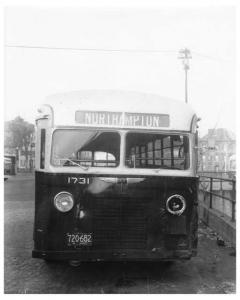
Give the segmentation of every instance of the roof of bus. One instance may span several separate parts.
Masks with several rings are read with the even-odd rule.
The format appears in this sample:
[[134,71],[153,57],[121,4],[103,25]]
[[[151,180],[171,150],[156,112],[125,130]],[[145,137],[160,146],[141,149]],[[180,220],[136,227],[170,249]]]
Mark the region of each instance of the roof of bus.
[[190,129],[192,119],[195,114],[190,105],[187,104],[182,101],[172,99],[153,94],[129,91],[103,90],[84,90],[82,91],[76,91],[52,95],[47,97],[45,103],[53,108],[53,112],[54,126],[74,126],[78,125],[75,120],[75,115],[76,111],[93,111],[116,112],[138,113],[151,114],[162,114],[169,115],[170,119],[170,123],[168,128],[164,128],[162,129],[175,130],[182,130],[189,131]]

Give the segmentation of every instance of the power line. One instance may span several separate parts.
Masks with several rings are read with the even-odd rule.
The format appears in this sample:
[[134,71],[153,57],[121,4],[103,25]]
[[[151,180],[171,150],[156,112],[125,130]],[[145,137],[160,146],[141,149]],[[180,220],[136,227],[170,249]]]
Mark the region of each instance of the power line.
[[67,47],[59,47],[41,46],[21,45],[5,45],[5,47],[10,48],[14,48],[33,49],[50,50],[77,51],[83,51],[102,52],[127,52],[138,53],[136,52],[143,53],[176,53],[176,51],[172,50],[149,49],[117,49],[97,48],[87,48]]
[[225,63],[231,62],[231,60],[229,60],[218,57],[213,56],[198,52],[194,51],[191,52],[198,56],[212,60],[223,62],[227,62]]
[[[178,52],[174,50],[149,49],[130,49],[126,48],[120,49],[97,48],[87,48],[69,47],[41,46],[21,45],[14,45],[16,44],[8,45],[8,44],[4,47],[11,48],[34,49],[45,50],[53,50],[68,51],[72,51],[93,52],[104,52],[109,53],[107,52],[118,53],[124,52],[127,53],[157,53],[174,54]],[[220,62],[228,63],[232,61],[230,60],[229,60],[217,57],[202,53],[194,51],[190,51],[194,54],[200,57]]]

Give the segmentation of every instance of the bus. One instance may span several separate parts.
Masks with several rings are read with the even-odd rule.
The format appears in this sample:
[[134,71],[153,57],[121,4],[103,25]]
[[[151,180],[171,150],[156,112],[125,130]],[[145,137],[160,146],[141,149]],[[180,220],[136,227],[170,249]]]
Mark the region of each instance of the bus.
[[197,253],[198,202],[197,149],[197,116],[189,105],[183,102],[145,93],[116,91],[99,91],[77,91],[54,95],[47,98],[46,104],[39,108],[36,120],[37,133],[35,172],[35,201],[34,246],[32,256],[46,261],[61,260],[76,264],[85,261],[165,261],[189,259]]

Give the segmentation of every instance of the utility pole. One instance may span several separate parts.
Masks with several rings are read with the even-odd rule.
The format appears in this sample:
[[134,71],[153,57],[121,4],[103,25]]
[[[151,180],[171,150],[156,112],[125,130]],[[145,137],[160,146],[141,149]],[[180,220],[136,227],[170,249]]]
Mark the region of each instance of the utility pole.
[[179,50],[179,55],[178,59],[182,59],[182,61],[185,73],[185,102],[188,103],[188,80],[187,73],[190,67],[189,63],[189,59],[191,59],[192,58],[190,50],[186,48]]

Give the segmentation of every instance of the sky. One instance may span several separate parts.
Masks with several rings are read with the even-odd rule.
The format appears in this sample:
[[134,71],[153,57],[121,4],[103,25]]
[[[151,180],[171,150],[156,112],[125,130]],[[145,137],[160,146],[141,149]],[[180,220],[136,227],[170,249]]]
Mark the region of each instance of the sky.
[[[19,115],[29,122],[34,122],[37,108],[48,95],[62,92],[85,89],[118,89],[154,93],[184,102],[184,72],[182,64],[178,57],[178,51],[183,48],[188,47],[192,54],[188,76],[188,86],[189,102],[201,119],[199,126],[200,136],[205,134],[209,128],[226,128],[235,132],[235,113],[236,109],[235,100],[235,53],[235,12],[233,6],[219,6],[212,7],[169,7],[153,9],[128,8],[111,8],[49,7],[20,7],[14,6],[5,8],[5,120],[10,120]],[[86,49],[81,51],[49,49],[9,47],[9,46],[31,46]],[[88,49],[115,49],[144,50],[139,52],[129,51],[94,51]],[[160,50],[155,52],[146,50]]]

